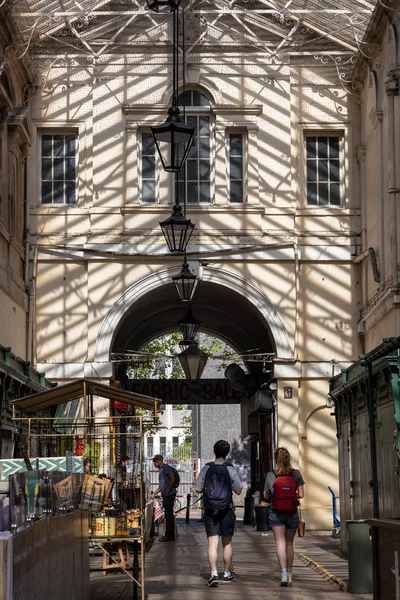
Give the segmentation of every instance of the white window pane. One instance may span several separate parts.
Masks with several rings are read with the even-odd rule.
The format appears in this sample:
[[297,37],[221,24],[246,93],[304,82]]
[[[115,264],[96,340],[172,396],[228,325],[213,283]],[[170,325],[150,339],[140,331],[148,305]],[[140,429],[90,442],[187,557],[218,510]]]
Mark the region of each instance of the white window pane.
[[66,135],[65,138],[65,155],[71,157],[75,157],[76,153],[77,138],[73,135]]
[[340,173],[339,160],[331,160],[330,163],[330,181],[335,182],[339,182],[340,178]]
[[317,161],[315,160],[308,160],[307,163],[307,180],[310,181],[317,181]]
[[59,181],[55,181],[54,183],[53,192],[54,193],[53,200],[54,203],[64,203],[64,183]]
[[42,161],[42,180],[51,180],[52,178],[52,160],[47,158],[43,158]]
[[232,134],[229,141],[230,145],[230,155],[233,156],[242,156],[243,152],[243,138],[242,134]]
[[156,195],[155,182],[153,181],[143,181],[142,192],[142,196],[143,202],[156,202]]
[[211,189],[210,182],[201,182],[200,185],[200,203],[209,203],[211,200]]
[[52,203],[52,183],[50,182],[42,182],[42,203],[46,204],[48,203]]
[[317,154],[316,153],[316,144],[317,138],[315,137],[308,137],[307,136],[306,141],[307,158],[316,158]]
[[321,158],[326,158],[328,155],[328,137],[323,136],[319,136],[318,139],[318,157]]
[[307,186],[307,200],[308,204],[314,205],[318,205],[317,187],[317,183],[308,183]]
[[155,179],[155,157],[153,156],[144,156],[142,159],[142,177],[145,179]]
[[340,184],[338,183],[332,183],[330,187],[330,203],[333,205],[340,205]]
[[42,156],[51,156],[52,154],[52,136],[47,135],[43,135],[45,136],[42,136]]
[[340,138],[338,137],[330,137],[329,140],[329,154],[330,158],[339,158],[339,150]]
[[318,181],[323,182],[329,181],[328,180],[328,161],[326,160],[319,160],[318,163]]
[[208,137],[203,137],[199,138],[199,154],[200,158],[209,158],[210,156],[210,138]]
[[65,150],[64,146],[65,142],[65,136],[58,135],[54,135],[56,136],[53,136],[54,156],[64,156],[65,154]]
[[205,136],[209,135],[210,127],[210,118],[207,116],[203,117],[199,117],[199,135],[204,136]]
[[327,183],[320,183],[319,182],[318,187],[319,205],[328,205],[329,203],[329,187]]
[[191,181],[196,180],[197,182],[198,176],[198,161],[196,160],[187,160],[187,177],[188,181]]
[[145,155],[154,155],[155,153],[155,144],[154,139],[151,133],[143,133],[142,136],[142,154]]
[[66,180],[75,181],[76,176],[75,167],[75,158],[67,158],[65,164],[66,164],[66,168],[65,177]]
[[201,181],[206,180],[210,180],[211,174],[211,168],[210,161],[208,160],[200,160],[199,162],[200,174],[199,172],[200,179]]
[[230,202],[233,203],[241,203],[243,200],[243,182],[239,181],[231,181],[230,184]]
[[198,156],[198,139],[196,136],[193,138],[193,142],[190,150],[188,154],[188,158],[197,158]]
[[235,179],[233,180],[242,179],[243,175],[243,166],[242,157],[231,157],[230,162],[230,179]]
[[199,201],[198,194],[198,183],[196,182],[188,182],[187,187],[187,199],[188,203],[195,203]]
[[64,159],[62,158],[55,158],[54,161],[54,172],[53,174],[54,180],[63,180],[64,178]]
[[73,204],[76,202],[75,191],[75,182],[66,182],[65,185],[65,202],[68,204]]

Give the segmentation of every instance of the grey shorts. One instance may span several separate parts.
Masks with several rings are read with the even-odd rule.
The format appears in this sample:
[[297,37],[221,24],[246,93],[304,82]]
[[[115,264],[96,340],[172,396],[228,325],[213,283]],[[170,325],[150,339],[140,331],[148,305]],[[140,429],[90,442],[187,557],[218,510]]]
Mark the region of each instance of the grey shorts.
[[234,535],[236,515],[232,508],[228,508],[223,510],[215,512],[212,510],[205,509],[203,513],[203,521],[205,526],[207,537],[214,536],[231,537]]
[[293,530],[297,530],[299,522],[298,510],[291,512],[282,512],[276,511],[270,507],[269,516],[269,527],[280,526],[285,526],[286,529]]

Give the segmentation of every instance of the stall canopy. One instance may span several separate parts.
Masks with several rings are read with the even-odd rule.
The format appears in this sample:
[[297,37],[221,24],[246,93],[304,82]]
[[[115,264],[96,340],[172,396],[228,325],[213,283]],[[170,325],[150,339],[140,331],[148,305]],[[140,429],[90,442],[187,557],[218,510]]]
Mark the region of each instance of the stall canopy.
[[51,389],[20,398],[11,402],[11,406],[15,407],[25,413],[33,413],[56,406],[81,397],[85,398],[90,395],[94,395],[127,404],[151,410],[156,414],[159,400],[156,398],[123,390],[119,388],[96,382],[86,379],[80,379],[69,383],[55,387]]

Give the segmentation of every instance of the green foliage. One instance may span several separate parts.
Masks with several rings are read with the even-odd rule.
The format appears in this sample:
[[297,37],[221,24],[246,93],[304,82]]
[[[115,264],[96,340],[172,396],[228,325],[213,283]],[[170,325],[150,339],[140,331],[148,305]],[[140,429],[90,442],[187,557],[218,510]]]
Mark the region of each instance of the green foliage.
[[176,358],[167,358],[170,356],[175,356],[180,352],[179,343],[181,339],[180,333],[176,332],[156,339],[150,342],[140,350],[142,352],[156,358],[150,358],[146,361],[139,364],[128,367],[128,377],[135,379],[184,379],[185,377],[183,370],[179,362]]
[[186,415],[182,417],[181,422],[181,424],[183,428],[185,436],[185,444],[190,442],[190,446],[191,444],[192,430],[192,414],[188,415]]

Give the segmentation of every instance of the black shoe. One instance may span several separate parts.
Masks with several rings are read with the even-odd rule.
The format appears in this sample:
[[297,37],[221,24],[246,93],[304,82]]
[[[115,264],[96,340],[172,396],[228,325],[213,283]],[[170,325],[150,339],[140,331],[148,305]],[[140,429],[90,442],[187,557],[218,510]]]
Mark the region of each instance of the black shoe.
[[223,576],[222,581],[225,582],[231,582],[236,580],[236,575],[232,572],[230,572],[230,574],[225,576],[225,575]]
[[159,542],[166,542],[173,541],[176,539],[173,537],[164,535],[164,536],[159,539]]
[[219,576],[216,576],[214,575],[210,577],[207,584],[209,588],[210,587],[214,587],[219,585]]

